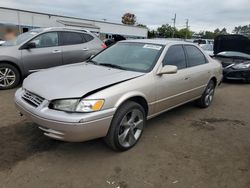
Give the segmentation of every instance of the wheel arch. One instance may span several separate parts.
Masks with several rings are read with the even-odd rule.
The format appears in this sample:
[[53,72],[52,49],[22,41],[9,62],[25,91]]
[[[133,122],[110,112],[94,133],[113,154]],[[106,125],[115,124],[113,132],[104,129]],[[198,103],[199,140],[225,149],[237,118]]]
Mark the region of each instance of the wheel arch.
[[20,75],[21,80],[23,77],[22,72],[19,66],[15,63],[11,61],[0,60],[0,64],[9,64],[15,67],[18,71]]
[[218,83],[217,80],[217,79],[214,75],[212,78],[211,76],[210,82],[212,80],[214,83],[216,87]]
[[147,117],[149,109],[148,103],[144,94],[137,92],[131,92],[131,93],[123,95],[117,102],[115,105],[116,108],[118,108],[123,104],[128,101],[132,101],[137,103],[141,105],[144,109]]

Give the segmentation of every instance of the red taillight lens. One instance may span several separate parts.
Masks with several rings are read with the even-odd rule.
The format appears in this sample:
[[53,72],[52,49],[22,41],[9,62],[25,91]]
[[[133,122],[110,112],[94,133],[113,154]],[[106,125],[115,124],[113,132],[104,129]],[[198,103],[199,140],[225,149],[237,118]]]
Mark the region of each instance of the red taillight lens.
[[103,49],[107,48],[107,46],[103,43],[101,46]]

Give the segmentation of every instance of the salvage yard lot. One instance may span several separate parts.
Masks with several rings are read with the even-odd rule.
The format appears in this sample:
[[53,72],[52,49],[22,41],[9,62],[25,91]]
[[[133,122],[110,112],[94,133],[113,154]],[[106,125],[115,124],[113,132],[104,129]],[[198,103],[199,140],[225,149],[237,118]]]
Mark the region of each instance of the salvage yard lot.
[[82,143],[68,143],[52,140],[46,137],[30,122],[23,117],[19,117],[13,103],[14,90],[0,91],[0,187],[26,187],[108,187],[132,188],[149,187],[156,187],[215,188],[219,187],[232,188],[245,188],[250,187],[250,104],[249,100],[250,92],[250,85],[238,83],[227,83],[221,85],[216,92],[212,106],[207,109],[201,109],[194,107],[192,103],[183,106],[166,113],[149,121],[140,142],[131,150],[121,153],[114,152],[107,148],[101,139]]

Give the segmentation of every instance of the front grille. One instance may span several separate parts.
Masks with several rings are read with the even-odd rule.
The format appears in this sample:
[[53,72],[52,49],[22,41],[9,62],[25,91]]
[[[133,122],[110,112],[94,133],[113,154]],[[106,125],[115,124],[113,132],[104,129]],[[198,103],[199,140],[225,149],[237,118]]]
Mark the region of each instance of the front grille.
[[41,97],[30,92],[26,90],[23,95],[22,97],[23,99],[24,100],[31,105],[35,107],[37,107],[41,105],[44,100],[45,99]]

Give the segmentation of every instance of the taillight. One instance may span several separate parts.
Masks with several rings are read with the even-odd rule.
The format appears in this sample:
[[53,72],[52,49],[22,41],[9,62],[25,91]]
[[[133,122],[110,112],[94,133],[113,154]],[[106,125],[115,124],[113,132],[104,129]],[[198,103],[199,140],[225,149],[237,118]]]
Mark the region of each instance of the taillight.
[[103,49],[107,48],[107,46],[103,43],[101,46]]

